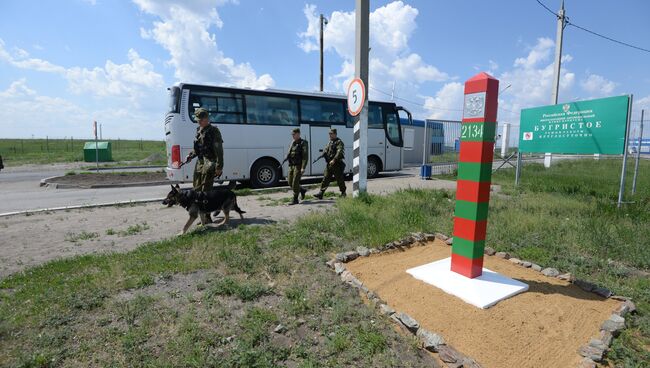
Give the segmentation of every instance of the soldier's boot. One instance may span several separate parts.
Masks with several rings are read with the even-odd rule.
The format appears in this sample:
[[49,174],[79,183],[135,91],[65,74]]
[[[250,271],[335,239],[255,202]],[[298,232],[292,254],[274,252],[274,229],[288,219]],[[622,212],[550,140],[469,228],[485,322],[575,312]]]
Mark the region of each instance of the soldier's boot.
[[341,191],[340,197],[346,197],[346,193],[344,190],[342,193]]
[[302,187],[300,187],[300,199],[303,200],[304,200],[306,193],[306,189]]
[[291,203],[288,204],[290,205],[295,205],[299,203],[298,198],[298,194],[294,194],[293,197],[293,199]]
[[320,191],[319,193],[315,194],[314,193],[314,197],[320,200],[322,200],[323,199],[324,191]]

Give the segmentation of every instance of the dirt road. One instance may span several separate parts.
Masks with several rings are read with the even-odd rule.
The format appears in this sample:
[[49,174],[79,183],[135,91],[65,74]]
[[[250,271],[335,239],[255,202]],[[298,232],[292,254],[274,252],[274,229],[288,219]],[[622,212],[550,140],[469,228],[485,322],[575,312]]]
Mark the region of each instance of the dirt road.
[[[187,218],[186,211],[177,207],[167,208],[158,203],[83,209],[11,216],[0,218],[0,278],[52,260],[86,254],[129,251],[144,243],[168,238],[178,233]],[[231,226],[236,227],[239,223],[252,224],[266,224],[281,221],[290,221],[306,213],[325,210],[331,207],[336,200],[307,201],[297,206],[286,206],[281,200],[290,196],[286,193],[278,193],[244,196],[238,199],[240,207],[246,211],[246,218],[242,221],[237,218],[232,219]],[[433,188],[455,190],[455,182],[439,180],[424,181],[414,176],[385,177],[368,182],[369,193],[387,193],[406,188]],[[167,192],[158,194],[162,198]],[[348,189],[352,186],[348,181]]]

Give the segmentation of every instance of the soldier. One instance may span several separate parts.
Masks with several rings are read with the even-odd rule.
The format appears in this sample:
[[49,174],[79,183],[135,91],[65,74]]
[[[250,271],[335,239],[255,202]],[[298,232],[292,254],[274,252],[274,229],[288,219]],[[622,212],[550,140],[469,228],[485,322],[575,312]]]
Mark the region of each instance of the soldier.
[[[214,178],[222,176],[223,164],[223,141],[221,133],[217,127],[210,124],[208,111],[203,108],[199,108],[194,112],[195,119],[198,123],[197,131],[194,142],[194,148],[188,155],[185,162],[191,161],[194,157],[198,157],[194,171],[193,182],[193,187],[196,191],[205,192],[211,190],[213,186]],[[210,223],[211,219],[208,213],[204,222]]]
[[305,196],[306,190],[300,186],[300,180],[304,172],[309,159],[308,155],[308,142],[301,138],[299,127],[292,130],[292,136],[293,140],[290,145],[288,152],[285,158],[289,163],[289,171],[287,179],[289,185],[293,190],[293,199],[290,205],[298,204],[298,195],[300,195],[302,201]]
[[346,186],[344,180],[344,171],[345,167],[344,154],[344,144],[342,140],[337,137],[337,130],[333,127],[329,132],[330,141],[326,146],[324,150],[323,155],[326,161],[326,166],[323,179],[321,185],[320,192],[314,195],[315,198],[322,199],[325,191],[328,187],[331,180],[331,176],[334,175],[341,193],[341,197],[346,197]]

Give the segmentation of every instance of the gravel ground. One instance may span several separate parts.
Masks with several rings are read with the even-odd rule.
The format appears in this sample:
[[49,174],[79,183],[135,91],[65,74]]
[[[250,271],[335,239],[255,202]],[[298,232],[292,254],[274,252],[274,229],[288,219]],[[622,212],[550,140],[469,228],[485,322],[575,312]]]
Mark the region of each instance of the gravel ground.
[[[17,215],[0,218],[0,278],[52,260],[86,254],[113,252],[127,252],[146,242],[156,241],[171,237],[178,233],[187,219],[187,214],[182,208],[176,207],[168,208],[159,203],[143,204],[71,210]],[[336,202],[332,199],[319,201],[310,199],[297,206],[287,206],[281,201],[291,195],[287,192],[245,196],[238,198],[239,206],[247,212],[243,221],[236,216],[231,218],[231,226],[236,226],[241,223],[250,224],[267,224],[280,221],[291,221],[298,217],[313,211],[321,211],[329,208]],[[406,188],[431,188],[455,190],[455,182],[440,180],[422,181],[418,177],[402,175],[382,178],[369,181],[368,188],[370,193],[383,194]],[[159,193],[160,197],[165,197],[166,193]],[[352,186],[348,181],[348,189]]]

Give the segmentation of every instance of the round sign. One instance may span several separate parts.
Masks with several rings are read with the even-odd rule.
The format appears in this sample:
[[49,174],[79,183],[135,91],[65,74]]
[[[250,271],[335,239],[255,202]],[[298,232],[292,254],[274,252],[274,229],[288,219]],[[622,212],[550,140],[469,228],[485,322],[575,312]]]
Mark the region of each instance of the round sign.
[[348,108],[348,112],[353,116],[357,116],[361,111],[364,105],[365,101],[365,86],[362,80],[356,77],[350,84],[348,88],[347,99]]

